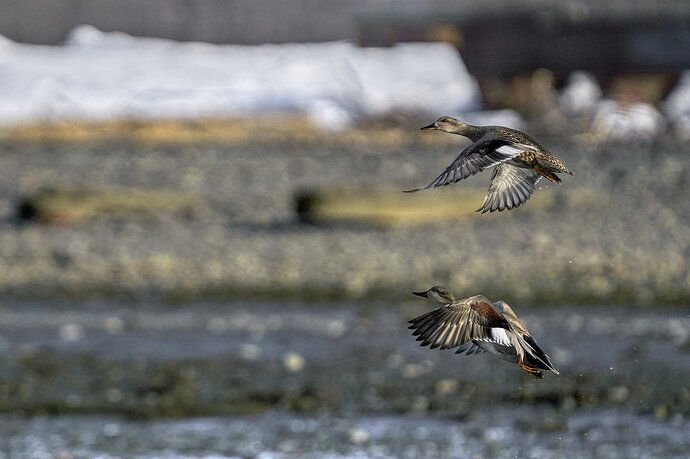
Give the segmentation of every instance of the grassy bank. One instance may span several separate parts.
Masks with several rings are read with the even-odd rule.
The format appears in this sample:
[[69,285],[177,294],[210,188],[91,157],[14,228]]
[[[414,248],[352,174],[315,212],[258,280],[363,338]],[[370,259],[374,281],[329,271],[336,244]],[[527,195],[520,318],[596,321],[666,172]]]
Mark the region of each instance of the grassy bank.
[[[479,206],[490,177],[485,173],[447,189],[422,192],[419,206],[435,205],[433,212],[416,212],[413,226],[364,221],[301,222],[298,196],[305,190],[324,190],[339,199],[339,190],[370,190],[395,199],[374,201],[357,196],[367,218],[376,218],[376,206],[387,205],[394,218],[407,210],[401,190],[426,184],[450,162],[463,144],[460,139],[442,140],[440,144],[425,143],[427,138],[445,139],[453,136],[415,134],[415,139],[386,145],[374,142],[284,141],[169,144],[118,142],[81,143],[5,141],[0,158],[0,270],[0,293],[24,296],[156,296],[181,301],[203,298],[405,298],[410,290],[445,283],[460,295],[479,293],[524,304],[690,304],[690,204],[685,198],[690,190],[690,157],[682,145],[616,146],[588,147],[562,140],[544,140],[577,174],[559,186],[544,184],[528,204],[509,212],[480,215],[465,211]],[[70,221],[21,221],[21,203],[49,187],[55,189],[126,190],[145,204],[146,212],[130,204],[89,205],[88,217]],[[176,202],[194,202],[193,211],[177,212],[145,198],[173,192]],[[454,218],[458,208],[464,209],[463,218]]]

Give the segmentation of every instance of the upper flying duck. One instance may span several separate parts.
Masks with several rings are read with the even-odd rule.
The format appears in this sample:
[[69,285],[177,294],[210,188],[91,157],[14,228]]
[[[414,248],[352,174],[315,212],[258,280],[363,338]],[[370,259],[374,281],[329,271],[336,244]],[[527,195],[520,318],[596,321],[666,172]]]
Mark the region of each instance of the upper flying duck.
[[486,351],[502,359],[515,363],[532,376],[539,379],[543,377],[543,370],[559,373],[526,328],[519,320],[509,305],[502,301],[491,303],[486,297],[479,295],[457,301],[449,290],[441,286],[436,286],[424,292],[413,292],[413,294],[430,299],[441,306],[434,310],[408,321],[415,337],[421,342],[421,346],[444,349],[458,348],[457,353],[465,353],[469,355],[479,352]]
[[547,149],[522,132],[501,126],[477,126],[471,125],[445,115],[432,124],[422,127],[421,130],[438,130],[465,136],[474,142],[466,148],[445,171],[426,187],[410,190],[408,192],[448,185],[469,177],[487,168],[495,166],[487,196],[478,211],[483,213],[515,208],[525,203],[534,192],[535,184],[543,177],[554,183],[561,183],[558,173],[574,174],[557,158]]

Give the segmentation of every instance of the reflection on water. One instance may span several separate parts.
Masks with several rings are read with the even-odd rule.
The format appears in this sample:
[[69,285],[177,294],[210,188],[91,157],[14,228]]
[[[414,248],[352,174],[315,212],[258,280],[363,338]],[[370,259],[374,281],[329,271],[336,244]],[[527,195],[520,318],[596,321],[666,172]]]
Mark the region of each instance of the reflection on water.
[[587,411],[566,417],[548,408],[504,408],[476,412],[465,419],[414,416],[344,416],[322,415],[300,416],[276,412],[227,418],[204,418],[143,422],[111,417],[74,416],[27,418],[8,416],[0,418],[0,449],[12,457],[54,457],[63,452],[72,457],[118,457],[122,456],[161,457],[239,456],[268,458],[297,457],[566,457],[684,457],[690,449],[690,430],[686,421],[659,423],[644,417],[632,416],[611,410]]

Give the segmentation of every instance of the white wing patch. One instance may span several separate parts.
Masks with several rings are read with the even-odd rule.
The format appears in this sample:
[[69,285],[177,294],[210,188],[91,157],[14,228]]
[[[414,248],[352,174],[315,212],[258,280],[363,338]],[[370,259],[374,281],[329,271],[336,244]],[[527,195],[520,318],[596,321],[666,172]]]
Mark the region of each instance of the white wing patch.
[[505,346],[511,346],[510,340],[504,328],[491,328],[491,335],[494,342],[500,345]]
[[522,145],[521,144],[519,148],[515,146],[508,145],[504,145],[494,150],[506,156],[516,156],[522,153],[527,149]]
[[406,191],[411,192],[448,185],[467,178],[478,173],[483,170],[503,163],[519,155],[532,148],[521,144],[503,145],[497,149],[476,148],[476,143],[469,146],[464,150],[460,154],[447,169],[426,187]]
[[509,146],[511,147],[524,152],[525,151],[531,151],[536,152],[540,150],[536,146],[522,143],[513,143]]

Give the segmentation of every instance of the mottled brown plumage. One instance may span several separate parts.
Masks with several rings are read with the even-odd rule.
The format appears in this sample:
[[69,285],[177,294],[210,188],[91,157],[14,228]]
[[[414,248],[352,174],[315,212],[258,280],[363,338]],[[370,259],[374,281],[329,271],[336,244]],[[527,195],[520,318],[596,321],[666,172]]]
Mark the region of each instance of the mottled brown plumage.
[[558,173],[574,174],[546,148],[524,133],[513,129],[499,126],[475,126],[464,123],[451,117],[444,116],[421,130],[438,130],[464,136],[474,142],[464,150],[446,170],[426,187],[408,191],[412,192],[451,184],[471,176],[487,168],[495,166],[488,194],[479,210],[483,213],[515,208],[527,201],[534,191],[534,188],[541,176],[554,183],[562,183]]
[[499,126],[486,126],[481,128],[496,137],[508,140],[514,144],[534,146],[536,150],[529,150],[513,158],[514,161],[534,169],[541,175],[549,180],[561,184],[561,180],[555,173],[566,173],[570,175],[574,175],[552,152],[529,136],[521,131]]
[[500,301],[492,304],[486,297],[479,295],[456,301],[454,297],[445,287],[436,286],[424,292],[413,292],[415,295],[431,299],[442,306],[409,321],[413,334],[422,345],[432,348],[449,349],[458,348],[457,353],[465,353],[469,355],[484,351],[488,352],[500,358],[517,364],[533,377],[542,379],[544,369],[558,374],[549,358],[541,349],[525,327],[520,321],[507,303]]

